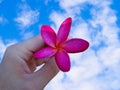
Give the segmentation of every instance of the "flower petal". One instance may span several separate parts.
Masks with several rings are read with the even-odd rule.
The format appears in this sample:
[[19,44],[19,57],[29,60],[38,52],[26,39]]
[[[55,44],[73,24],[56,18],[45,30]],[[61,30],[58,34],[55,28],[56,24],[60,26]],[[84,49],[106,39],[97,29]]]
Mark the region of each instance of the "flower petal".
[[72,17],[71,19],[70,17],[66,19],[61,25],[57,34],[57,44],[59,44],[65,41],[67,38],[69,34],[71,26],[72,21]]
[[77,38],[73,38],[75,39],[71,39],[65,42],[63,46],[63,47],[68,53],[72,53],[83,52],[85,50],[89,47],[89,43],[85,40]]
[[50,47],[45,47],[47,48],[43,48],[35,53],[33,56],[36,58],[47,58],[52,56],[57,52],[54,48]]
[[55,54],[56,65],[57,64],[59,68],[59,69],[63,71],[64,72],[66,72],[70,70],[70,59],[66,51],[65,50],[61,50],[59,51]]
[[41,27],[41,35],[46,44],[47,44],[52,47],[55,47],[56,41],[56,34],[52,28],[49,26],[45,25]]

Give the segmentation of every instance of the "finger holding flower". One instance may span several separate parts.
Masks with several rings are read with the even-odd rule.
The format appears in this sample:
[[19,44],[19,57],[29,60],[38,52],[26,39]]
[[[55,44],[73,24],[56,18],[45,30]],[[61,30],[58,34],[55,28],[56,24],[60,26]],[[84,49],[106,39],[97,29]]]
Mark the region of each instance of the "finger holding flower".
[[68,72],[69,71],[71,66],[70,59],[68,53],[76,53],[85,51],[89,46],[89,45],[88,41],[87,41],[83,39],[78,38],[74,38],[67,40],[70,30],[72,22],[72,20],[70,17],[66,19],[61,25],[59,29],[57,35],[51,27],[47,25],[43,25],[41,28],[41,34],[42,38],[47,45],[47,46],[41,49],[34,54],[34,57],[37,58],[47,58],[53,56],[55,56],[55,60],[57,65],[61,71],[66,72]]

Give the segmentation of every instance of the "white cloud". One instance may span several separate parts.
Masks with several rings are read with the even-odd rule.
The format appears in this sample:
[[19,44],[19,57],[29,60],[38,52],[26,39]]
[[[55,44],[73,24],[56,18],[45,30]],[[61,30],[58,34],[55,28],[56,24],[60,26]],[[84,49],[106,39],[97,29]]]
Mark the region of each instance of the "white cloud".
[[34,36],[33,32],[26,32],[22,35],[22,39],[25,40],[26,40]]
[[0,24],[4,24],[7,23],[7,19],[5,17],[1,16],[0,17]]
[[5,52],[6,47],[1,38],[0,39],[0,63],[3,56],[4,50]]
[[39,12],[37,10],[33,10],[27,5],[22,5],[19,7],[21,10],[22,11],[18,12],[18,17],[15,18],[15,20],[17,23],[20,29],[27,28],[34,24],[38,21],[39,16]]
[[88,0],[79,0],[69,1],[69,2],[65,0],[61,0],[60,2],[60,6],[66,10],[69,8],[72,8],[77,6],[86,2]]
[[[120,55],[119,57],[120,50],[120,46],[115,46],[109,45],[108,47],[102,48],[102,49],[98,51],[98,56],[101,62],[106,66],[111,67],[117,65],[120,61]],[[104,52],[103,53],[103,51],[104,51]]]
[[3,18],[1,16],[0,18],[0,22],[3,22]]
[[[57,32],[59,28],[60,25],[64,19],[65,18],[63,14],[55,12],[53,12],[50,16],[50,20],[54,22],[53,25],[54,30]],[[58,19],[58,17],[59,17],[59,18]]]
[[6,45],[3,41],[3,39],[0,38],[0,62],[1,62],[5,51],[7,47],[13,44],[17,43],[17,41],[15,40],[5,40],[6,41]]
[[[119,57],[120,49],[120,41],[118,38],[118,32],[120,29],[116,24],[117,17],[116,16],[114,10],[111,9],[110,5],[112,2],[108,0],[100,1],[102,0],[70,0],[69,2],[66,0],[59,0],[59,3],[61,7],[65,12],[61,12],[61,13],[57,11],[52,12],[50,16],[51,21],[53,21],[53,27],[58,29],[59,26],[64,19],[69,16],[72,16],[73,20],[72,30],[71,31],[71,35],[74,37],[78,37],[86,39],[90,42],[90,46],[88,50],[82,54],[70,55],[72,64],[71,71],[65,74],[60,72],[51,82],[45,89],[46,90],[57,90],[65,90],[69,89],[70,90],[119,90],[120,88],[120,84],[119,86],[120,80],[120,70],[119,72],[120,64],[120,55]],[[86,4],[90,3],[93,7],[90,11],[92,18],[87,21],[87,22],[80,16],[81,10]],[[79,11],[77,13],[76,9],[77,10]]]
[[46,5],[50,4],[48,3],[52,1],[50,0],[44,0],[45,4]]

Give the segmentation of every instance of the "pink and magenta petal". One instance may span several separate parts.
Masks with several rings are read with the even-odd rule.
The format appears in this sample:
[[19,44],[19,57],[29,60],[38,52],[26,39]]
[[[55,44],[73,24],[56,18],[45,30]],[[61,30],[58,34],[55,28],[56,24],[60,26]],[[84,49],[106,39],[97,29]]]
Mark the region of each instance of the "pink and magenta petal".
[[59,69],[63,71],[64,72],[68,72],[70,69],[70,59],[66,51],[62,50],[61,50],[59,51],[55,54],[56,65],[57,64],[59,68]]
[[56,34],[52,28],[49,26],[45,25],[41,27],[41,35],[46,44],[52,47],[55,47],[56,41]]
[[82,52],[88,48],[89,47],[89,43],[85,40],[76,38],[72,39],[71,39],[65,42],[63,46],[64,49],[69,53],[73,53]]
[[57,44],[59,44],[65,41],[67,38],[69,34],[71,26],[72,21],[72,17],[71,19],[70,17],[66,19],[61,25],[58,32],[57,37]]
[[52,56],[58,51],[51,47],[46,47],[44,48],[43,48],[35,53],[34,56],[36,58],[47,58]]

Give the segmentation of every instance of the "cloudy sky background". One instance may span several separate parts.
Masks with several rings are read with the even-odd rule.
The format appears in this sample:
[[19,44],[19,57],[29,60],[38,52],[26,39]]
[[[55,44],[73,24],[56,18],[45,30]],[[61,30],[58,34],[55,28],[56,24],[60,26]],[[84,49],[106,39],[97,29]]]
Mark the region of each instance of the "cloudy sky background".
[[60,72],[46,87],[45,90],[100,90],[120,90],[120,35],[120,1],[118,0],[63,0],[10,0],[0,0],[0,60],[1,62],[6,47],[12,44],[26,40],[39,34],[39,29],[43,24],[47,24],[49,25],[57,31],[62,21],[68,17],[72,17],[73,21],[73,22],[70,35],[72,37],[77,37],[85,39],[89,41],[90,42],[90,46],[88,50],[83,53],[75,54],[70,55],[72,64],[72,66],[71,70],[67,73]]

